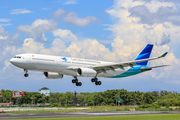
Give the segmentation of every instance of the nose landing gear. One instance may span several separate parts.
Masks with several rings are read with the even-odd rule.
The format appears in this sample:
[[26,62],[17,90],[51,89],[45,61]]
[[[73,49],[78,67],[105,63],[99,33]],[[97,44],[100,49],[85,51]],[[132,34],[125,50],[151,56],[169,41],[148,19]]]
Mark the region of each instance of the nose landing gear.
[[24,73],[24,77],[28,77],[30,75],[26,72],[28,72],[28,70],[24,69],[25,75]]

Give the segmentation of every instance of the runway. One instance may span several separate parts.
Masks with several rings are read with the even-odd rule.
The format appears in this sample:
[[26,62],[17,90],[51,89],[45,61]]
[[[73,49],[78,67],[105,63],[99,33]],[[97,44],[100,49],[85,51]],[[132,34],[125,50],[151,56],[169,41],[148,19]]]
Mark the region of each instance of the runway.
[[45,113],[29,114],[7,114],[1,113],[0,115],[0,119],[19,119],[36,118],[50,118],[67,117],[82,117],[99,116],[111,116],[128,115],[136,115],[153,114],[169,114],[180,113],[180,111],[123,111],[119,112],[91,112],[93,113],[81,112],[65,113]]

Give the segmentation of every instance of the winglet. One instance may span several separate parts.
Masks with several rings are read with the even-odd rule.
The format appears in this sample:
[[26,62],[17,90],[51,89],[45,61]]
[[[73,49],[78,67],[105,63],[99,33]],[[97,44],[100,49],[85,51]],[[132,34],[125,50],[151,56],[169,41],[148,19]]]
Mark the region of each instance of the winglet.
[[165,57],[166,56],[168,52],[165,53],[159,57]]

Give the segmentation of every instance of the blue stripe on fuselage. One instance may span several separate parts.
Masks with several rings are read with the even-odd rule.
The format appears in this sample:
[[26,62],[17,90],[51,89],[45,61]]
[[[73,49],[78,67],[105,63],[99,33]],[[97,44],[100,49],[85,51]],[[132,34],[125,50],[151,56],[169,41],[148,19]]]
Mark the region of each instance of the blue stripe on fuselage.
[[150,68],[148,66],[144,65],[138,65],[134,66],[134,68],[131,68],[127,71],[121,74],[115,76],[111,76],[107,78],[117,78],[126,77],[134,75],[141,73],[142,73],[141,68],[141,67],[148,68]]

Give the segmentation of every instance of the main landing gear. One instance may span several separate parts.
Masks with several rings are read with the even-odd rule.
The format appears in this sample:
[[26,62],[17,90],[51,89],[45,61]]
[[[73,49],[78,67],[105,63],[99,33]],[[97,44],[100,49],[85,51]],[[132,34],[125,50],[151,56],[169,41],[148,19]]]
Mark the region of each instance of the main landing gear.
[[[80,82],[78,82],[78,80],[76,76],[75,76],[73,80],[72,79],[72,83],[75,83],[77,87],[78,86],[82,86],[82,83]],[[95,85],[101,85],[102,83],[102,82],[97,80],[99,79],[95,77],[90,80],[93,82],[95,82]]]
[[99,79],[95,77],[96,78],[92,78],[91,81],[91,82],[95,82],[95,85],[101,85],[102,83],[102,82],[97,80]]
[[71,82],[76,84],[76,86],[81,86],[82,84],[80,81],[79,83],[77,77],[73,77],[75,78],[72,80],[73,81]]
[[24,73],[24,77],[28,77],[30,75],[26,72],[28,72],[28,70],[24,69],[25,75]]

